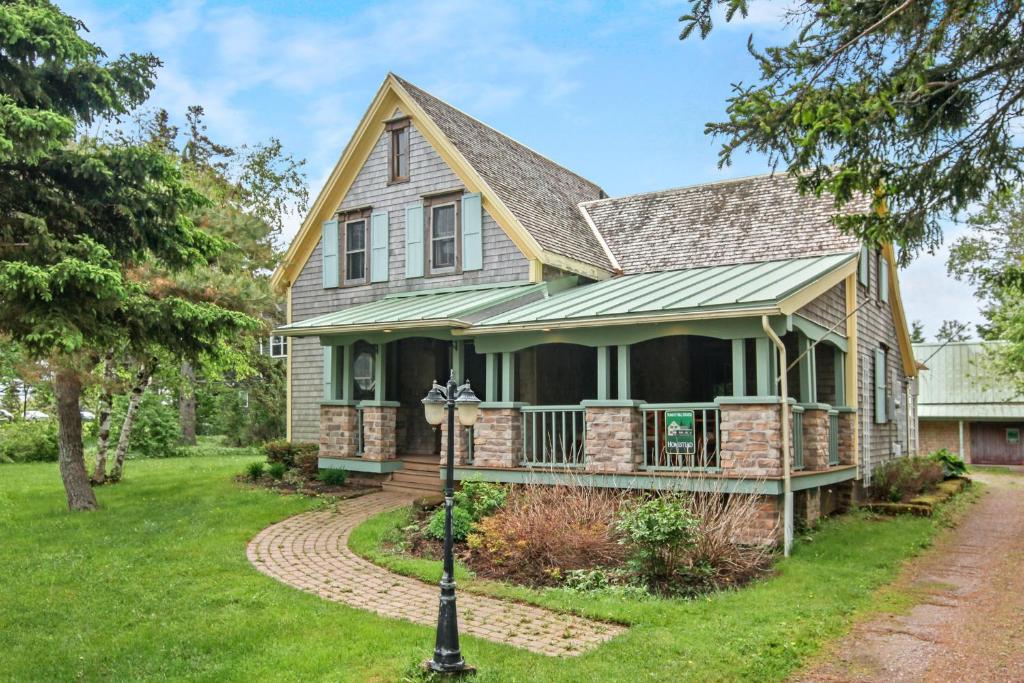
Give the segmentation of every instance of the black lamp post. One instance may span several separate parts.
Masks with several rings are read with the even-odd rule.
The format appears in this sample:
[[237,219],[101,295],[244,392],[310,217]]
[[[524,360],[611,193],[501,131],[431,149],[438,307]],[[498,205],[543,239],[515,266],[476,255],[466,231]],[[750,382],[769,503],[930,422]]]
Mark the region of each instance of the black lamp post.
[[440,425],[447,411],[447,445],[446,458],[444,548],[443,573],[440,583],[440,601],[434,655],[425,665],[429,670],[449,674],[463,674],[473,672],[472,667],[467,666],[460,652],[455,593],[452,521],[454,486],[454,440],[456,411],[462,427],[471,427],[477,421],[479,400],[473,392],[468,381],[463,385],[457,386],[453,370],[445,387],[435,382],[423,401],[427,422],[434,426]]

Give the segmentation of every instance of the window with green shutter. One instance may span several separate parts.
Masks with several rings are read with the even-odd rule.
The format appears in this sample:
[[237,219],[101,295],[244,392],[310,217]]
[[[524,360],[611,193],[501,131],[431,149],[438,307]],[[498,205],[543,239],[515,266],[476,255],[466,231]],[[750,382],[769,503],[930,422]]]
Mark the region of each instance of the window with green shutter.
[[887,422],[887,382],[886,359],[887,355],[886,350],[882,348],[877,348],[874,352],[874,422],[880,424]]
[[889,300],[889,263],[884,257],[880,257],[879,260],[879,293],[878,291],[879,300],[886,304]]
[[321,254],[322,264],[322,283],[324,288],[334,288],[339,286],[339,247],[338,220],[329,220],[322,224]]
[[421,277],[424,275],[424,248],[423,244],[424,232],[424,208],[422,202],[417,202],[406,207],[405,235],[405,278]]
[[387,211],[373,212],[371,217],[370,244],[370,282],[386,282],[389,278],[389,223]]
[[858,279],[860,284],[865,287],[869,287],[869,250],[867,246],[862,246],[860,256],[858,267]]
[[463,195],[462,201],[462,271],[478,270],[482,268],[482,212],[481,195],[477,193]]

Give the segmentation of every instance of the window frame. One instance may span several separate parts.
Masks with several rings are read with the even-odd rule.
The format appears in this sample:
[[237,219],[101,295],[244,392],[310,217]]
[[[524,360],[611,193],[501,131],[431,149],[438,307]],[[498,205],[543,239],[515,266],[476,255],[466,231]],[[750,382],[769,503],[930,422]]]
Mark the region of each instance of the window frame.
[[[287,337],[280,335],[270,335],[268,351],[271,358],[286,358],[288,354],[288,342]],[[275,346],[280,346],[280,352],[275,354]]]
[[[424,205],[425,211],[424,222],[425,276],[441,276],[461,273],[462,254],[461,249],[461,203],[462,191],[457,191],[424,197]],[[454,262],[452,266],[435,267],[433,258],[434,234],[434,210],[449,205],[453,206],[454,231],[450,239],[454,240]]]
[[[364,285],[370,281],[370,260],[371,238],[370,222],[371,208],[366,208],[338,213],[339,227],[339,266],[340,272],[339,287],[348,287]],[[348,257],[350,253],[348,245],[348,225],[359,222],[363,222],[363,248],[359,250],[353,250],[351,253],[363,253],[363,273],[361,278],[348,278]]]
[[[408,182],[410,178],[411,154],[411,125],[409,117],[403,118],[386,122],[385,127],[388,134],[388,170],[388,185]],[[398,138],[405,134],[406,146],[405,152],[406,158],[406,175],[398,175],[399,168],[398,157],[399,153]]]

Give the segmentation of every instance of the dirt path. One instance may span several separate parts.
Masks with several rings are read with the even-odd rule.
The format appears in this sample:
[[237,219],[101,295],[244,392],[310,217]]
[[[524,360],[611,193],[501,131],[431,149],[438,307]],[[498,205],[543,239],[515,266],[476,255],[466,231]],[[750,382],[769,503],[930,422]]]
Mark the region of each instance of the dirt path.
[[1024,470],[1014,475],[979,474],[974,478],[988,485],[986,493],[957,528],[941,537],[934,547],[909,565],[897,582],[897,587],[922,594],[922,601],[905,615],[882,614],[858,625],[819,661],[793,679],[799,681],[886,681],[1024,681]]

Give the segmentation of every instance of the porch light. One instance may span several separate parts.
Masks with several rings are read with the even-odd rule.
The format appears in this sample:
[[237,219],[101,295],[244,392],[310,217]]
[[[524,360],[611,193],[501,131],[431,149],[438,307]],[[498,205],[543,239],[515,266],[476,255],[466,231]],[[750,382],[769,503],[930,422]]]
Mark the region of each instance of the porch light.
[[468,380],[463,386],[455,401],[455,405],[457,409],[457,413],[460,424],[465,427],[472,427],[476,422],[478,417],[480,401],[471,388]]
[[446,401],[440,390],[439,386],[435,380],[434,384],[422,402],[424,406],[426,421],[433,426],[439,426],[444,420]]

